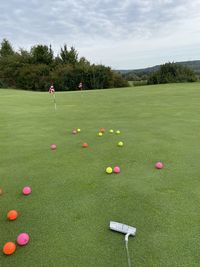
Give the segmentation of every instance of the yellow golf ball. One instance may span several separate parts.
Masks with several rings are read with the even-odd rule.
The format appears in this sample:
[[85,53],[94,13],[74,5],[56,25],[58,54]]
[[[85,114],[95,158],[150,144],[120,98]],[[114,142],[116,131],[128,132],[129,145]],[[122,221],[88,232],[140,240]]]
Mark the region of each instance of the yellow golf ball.
[[119,143],[118,141],[118,146],[122,147],[124,145],[122,141],[120,141]]
[[106,173],[111,174],[113,170],[112,169],[111,167],[107,167],[106,169]]
[[100,132],[99,131],[98,136],[102,136],[103,134],[104,133]]
[[78,127],[77,132],[81,132],[81,129],[79,128]]
[[111,130],[108,131],[111,133],[115,132],[111,129]]
[[120,130],[118,130],[117,129],[116,134],[120,134]]

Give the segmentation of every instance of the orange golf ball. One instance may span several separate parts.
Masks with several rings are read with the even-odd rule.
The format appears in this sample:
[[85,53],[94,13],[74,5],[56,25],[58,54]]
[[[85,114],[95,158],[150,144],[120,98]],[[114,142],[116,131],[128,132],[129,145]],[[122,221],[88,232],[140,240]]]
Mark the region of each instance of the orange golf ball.
[[17,211],[15,210],[10,210],[7,214],[7,219],[12,221],[13,220],[17,219],[18,215]]
[[3,253],[6,255],[10,255],[14,253],[16,249],[16,247],[15,243],[11,242],[7,242],[4,246],[3,249]]
[[0,195],[3,195],[3,190],[4,189],[0,188]]
[[87,148],[88,146],[88,144],[87,143],[83,143],[82,146],[83,148]]
[[105,133],[106,129],[105,131],[105,128],[100,128],[100,132],[103,133]]

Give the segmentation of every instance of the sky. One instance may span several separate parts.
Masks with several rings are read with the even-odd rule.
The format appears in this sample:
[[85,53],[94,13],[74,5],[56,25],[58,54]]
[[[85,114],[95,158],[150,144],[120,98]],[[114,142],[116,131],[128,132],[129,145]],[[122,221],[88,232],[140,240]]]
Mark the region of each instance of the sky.
[[74,46],[78,52],[80,57],[85,56],[91,63],[102,64],[112,67],[114,69],[134,69],[147,67],[168,62],[174,62],[200,59],[200,0],[88,0],[0,0],[0,42],[4,38],[8,39],[16,50],[20,48],[29,49],[34,45],[39,44],[51,44],[56,55],[65,43],[69,47]]

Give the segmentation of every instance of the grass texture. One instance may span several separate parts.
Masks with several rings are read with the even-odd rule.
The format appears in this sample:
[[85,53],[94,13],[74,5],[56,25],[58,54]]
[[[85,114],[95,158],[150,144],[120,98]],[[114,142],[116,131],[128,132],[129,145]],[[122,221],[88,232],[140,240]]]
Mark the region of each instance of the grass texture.
[[[0,89],[0,186],[4,192],[0,197],[0,248],[8,241],[14,241],[19,233],[26,232],[30,234],[30,243],[24,247],[17,246],[16,252],[9,257],[0,252],[0,265],[4,267],[29,266],[111,267],[127,267],[124,235],[109,230],[109,221],[113,220],[137,227],[137,236],[129,238],[129,248],[132,264],[139,267],[168,266],[199,266],[200,259],[199,248],[200,244],[199,229],[200,177],[200,148],[200,83],[192,84],[176,84],[78,92],[68,92],[56,93],[57,108],[55,112],[52,96],[47,93],[43,93]],[[5,218],[9,209],[16,209],[20,215],[16,221],[10,222]],[[105,174],[106,166],[121,166],[121,174]],[[31,186],[33,193],[25,198],[21,192],[25,185]],[[154,163],[161,160],[165,166],[163,170],[155,170]],[[97,134],[100,127],[106,128],[106,132],[101,138]],[[71,134],[72,128],[80,128],[82,133],[75,135]],[[121,130],[121,135],[110,134],[108,129]],[[51,151],[50,146],[54,142],[57,146],[56,151]],[[124,147],[117,147],[117,141],[124,141]],[[86,141],[90,146],[84,149],[80,146]]]

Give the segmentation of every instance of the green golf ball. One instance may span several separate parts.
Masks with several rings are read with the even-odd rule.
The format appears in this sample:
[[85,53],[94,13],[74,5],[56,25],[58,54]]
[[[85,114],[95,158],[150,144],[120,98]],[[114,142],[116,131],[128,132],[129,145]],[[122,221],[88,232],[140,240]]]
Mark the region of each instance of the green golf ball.
[[124,145],[122,141],[120,141],[119,143],[118,141],[118,146],[122,147]]

